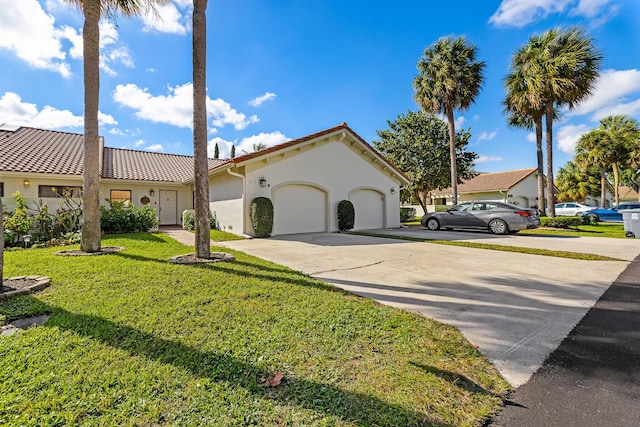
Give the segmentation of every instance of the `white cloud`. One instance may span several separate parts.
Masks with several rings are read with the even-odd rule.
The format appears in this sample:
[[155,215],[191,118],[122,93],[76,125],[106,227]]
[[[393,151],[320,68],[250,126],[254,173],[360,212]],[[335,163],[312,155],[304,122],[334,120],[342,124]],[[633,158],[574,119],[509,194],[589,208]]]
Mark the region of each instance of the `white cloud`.
[[494,138],[497,134],[497,131],[496,131],[488,133],[489,132],[482,132],[478,138],[478,141],[486,140],[490,140]]
[[532,143],[536,143],[536,134],[533,132],[529,133],[528,133],[526,137],[527,141],[531,142]]
[[[32,103],[23,102],[20,95],[12,92],[6,92],[0,99],[0,116],[3,122],[12,124],[28,126],[47,129],[72,128],[82,127],[84,123],[83,117],[75,115],[70,110],[60,110],[48,105],[39,110],[37,105]],[[100,125],[107,124],[118,124],[112,116],[99,112],[98,116]]]
[[64,77],[71,77],[70,67],[66,61],[66,54],[63,50],[62,41],[65,37],[66,30],[59,30],[54,27],[55,18],[44,11],[37,0],[0,0],[0,45],[0,49],[6,49],[35,68],[50,70],[58,73]]
[[572,155],[575,154],[575,149],[577,142],[581,136],[591,130],[591,127],[587,125],[582,124],[580,125],[566,125],[558,128],[555,137],[558,148],[565,153]]
[[145,144],[145,141],[141,139],[133,143],[134,148],[135,147],[139,147]]
[[602,72],[592,96],[582,103],[576,108],[567,114],[571,116],[576,116],[592,114],[591,120],[596,121],[611,114],[625,114],[632,115],[640,112],[640,70],[635,69],[623,70],[608,69]]
[[497,26],[521,28],[531,23],[542,20],[555,13],[568,13],[573,16],[582,16],[591,19],[598,19],[613,14],[617,11],[617,6],[611,4],[613,0],[503,0],[500,5],[497,11],[490,17],[489,22]]
[[142,16],[144,26],[143,31],[155,31],[163,33],[182,35],[186,34],[190,30],[191,14],[191,2],[178,1],[157,7],[156,13],[149,11]]
[[164,150],[163,146],[160,144],[154,144],[149,146],[148,147],[147,145],[146,150],[150,151],[159,152],[163,152]]
[[276,93],[266,92],[265,94],[250,101],[249,100],[249,105],[256,107],[258,107],[267,101],[272,100],[276,97]]
[[267,133],[262,133],[241,139],[239,143],[236,141],[228,141],[218,137],[211,139],[208,143],[208,156],[213,158],[216,143],[218,144],[220,159],[230,158],[231,148],[232,145],[236,145],[236,157],[249,153],[254,152],[254,145],[261,144],[265,145],[266,147],[270,147],[292,140],[278,131]]
[[479,155],[479,156],[475,161],[476,164],[491,162],[498,162],[503,161],[503,158],[499,156],[491,155]]
[[[169,124],[180,127],[191,128],[193,120],[193,86],[190,82],[181,86],[169,87],[170,94],[165,96],[161,95],[155,96],[149,93],[148,89],[142,89],[134,84],[118,85],[113,93],[113,99],[120,104],[136,110],[136,116],[142,119],[156,122]],[[212,99],[207,96],[207,114],[213,126],[220,127],[230,124],[237,130],[242,130],[250,124],[259,121],[256,115],[248,117],[234,109],[228,103],[221,99]]]
[[[466,121],[465,117],[463,116],[459,116],[458,118],[454,119],[454,124],[456,131],[462,128],[462,127]],[[446,119],[445,120],[446,122]]]

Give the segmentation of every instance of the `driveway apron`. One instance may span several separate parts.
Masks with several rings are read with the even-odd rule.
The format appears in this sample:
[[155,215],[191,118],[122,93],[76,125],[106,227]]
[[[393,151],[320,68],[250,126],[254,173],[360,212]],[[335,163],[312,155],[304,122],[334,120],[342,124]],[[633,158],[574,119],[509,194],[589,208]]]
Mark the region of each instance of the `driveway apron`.
[[[628,265],[626,261],[589,261],[470,248],[334,233],[316,233],[226,242],[220,244],[295,269],[354,293],[386,304],[415,312],[459,328],[466,338],[488,357],[514,387],[524,384]],[[627,243],[630,260],[639,254],[640,247],[636,242]]]

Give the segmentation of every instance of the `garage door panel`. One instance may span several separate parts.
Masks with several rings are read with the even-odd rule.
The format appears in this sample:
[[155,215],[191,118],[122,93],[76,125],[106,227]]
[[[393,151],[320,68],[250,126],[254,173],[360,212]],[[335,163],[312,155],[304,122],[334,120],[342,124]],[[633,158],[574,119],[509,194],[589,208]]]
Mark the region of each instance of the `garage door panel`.
[[314,232],[322,232],[326,231],[326,192],[307,185],[288,185],[278,189],[274,193],[274,235],[303,233]]
[[363,189],[354,191],[350,195],[350,199],[354,206],[355,212],[355,219],[354,230],[384,228],[384,199],[382,194],[374,190]]

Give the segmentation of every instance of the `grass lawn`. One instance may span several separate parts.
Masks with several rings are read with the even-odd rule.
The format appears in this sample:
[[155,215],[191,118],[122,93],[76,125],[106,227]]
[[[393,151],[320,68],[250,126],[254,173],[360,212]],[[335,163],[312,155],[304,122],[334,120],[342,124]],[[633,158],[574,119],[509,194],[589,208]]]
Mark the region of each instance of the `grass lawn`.
[[[189,252],[189,248],[161,234],[106,236],[102,245],[127,247],[122,253],[90,257],[54,257],[55,247],[5,253],[5,277],[32,274],[51,276],[53,285],[40,294],[0,301],[0,314],[7,320],[29,314],[52,313],[46,325],[0,338],[0,424],[22,426],[61,425],[99,425],[340,426],[477,426],[500,409],[501,399],[510,388],[493,367],[454,327],[352,295],[287,268],[226,249],[237,257],[235,262],[195,266],[168,264],[170,256]],[[283,379],[279,386],[265,386],[265,381],[282,372]]]
[[620,223],[609,223],[601,222],[594,225],[581,225],[575,228],[566,230],[562,229],[540,229],[524,230],[519,233],[523,234],[538,234],[575,236],[607,237],[612,238],[625,238],[624,224]]
[[210,229],[210,235],[212,240],[218,242],[237,240],[242,240],[245,238],[244,237],[231,233],[219,230],[212,229],[211,231]]

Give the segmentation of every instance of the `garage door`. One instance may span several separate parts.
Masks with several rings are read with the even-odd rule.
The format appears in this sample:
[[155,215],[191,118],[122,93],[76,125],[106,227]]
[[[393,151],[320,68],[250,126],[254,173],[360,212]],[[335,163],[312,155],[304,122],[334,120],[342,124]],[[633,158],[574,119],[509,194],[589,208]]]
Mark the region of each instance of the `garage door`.
[[384,228],[384,204],[383,195],[377,191],[365,189],[350,192],[350,199],[354,206],[355,210],[355,220],[354,229],[359,230],[380,228]]
[[276,189],[273,196],[274,212],[274,222],[273,235],[292,234],[314,232],[323,232],[327,230],[326,211],[326,192],[311,186],[297,185],[289,185]]

